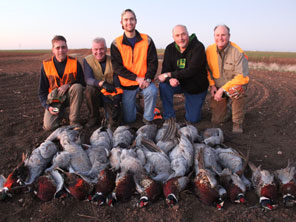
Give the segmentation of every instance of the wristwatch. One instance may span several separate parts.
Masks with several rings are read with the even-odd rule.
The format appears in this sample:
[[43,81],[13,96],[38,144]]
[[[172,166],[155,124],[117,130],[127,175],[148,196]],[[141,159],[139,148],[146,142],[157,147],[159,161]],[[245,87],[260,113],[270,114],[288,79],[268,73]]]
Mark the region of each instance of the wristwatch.
[[152,80],[149,78],[147,78],[146,81],[150,83],[151,83]]
[[169,77],[167,73],[164,74],[165,79]]

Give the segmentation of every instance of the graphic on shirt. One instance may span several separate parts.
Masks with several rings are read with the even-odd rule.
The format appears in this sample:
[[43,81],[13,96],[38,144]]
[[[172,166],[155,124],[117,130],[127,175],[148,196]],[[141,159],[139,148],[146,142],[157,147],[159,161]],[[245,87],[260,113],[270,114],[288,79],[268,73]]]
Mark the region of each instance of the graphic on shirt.
[[186,64],[186,58],[182,58],[178,60],[177,61],[177,67],[181,69],[184,69]]

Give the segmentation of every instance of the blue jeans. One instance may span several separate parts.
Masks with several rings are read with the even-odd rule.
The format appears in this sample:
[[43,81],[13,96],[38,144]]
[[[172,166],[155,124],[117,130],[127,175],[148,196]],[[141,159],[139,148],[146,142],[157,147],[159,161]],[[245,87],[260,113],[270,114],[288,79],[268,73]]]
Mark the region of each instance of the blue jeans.
[[159,86],[160,92],[160,96],[162,103],[164,113],[163,115],[164,119],[168,119],[174,117],[175,119],[175,112],[173,106],[173,95],[176,94],[184,93],[185,99],[185,119],[190,122],[195,123],[200,121],[201,119],[201,111],[203,103],[204,103],[207,92],[207,90],[201,93],[197,94],[190,94],[184,91],[180,85],[176,87],[173,87],[167,83],[160,83]]
[[143,89],[138,88],[134,90],[123,90],[122,101],[123,115],[123,119],[126,124],[136,121],[136,116],[137,112],[136,107],[136,97],[137,93],[141,93],[143,94],[144,102],[144,113],[143,118],[148,121],[152,121],[154,117],[154,110],[156,105],[157,95],[158,91],[154,83],[151,83],[148,87],[142,90]]

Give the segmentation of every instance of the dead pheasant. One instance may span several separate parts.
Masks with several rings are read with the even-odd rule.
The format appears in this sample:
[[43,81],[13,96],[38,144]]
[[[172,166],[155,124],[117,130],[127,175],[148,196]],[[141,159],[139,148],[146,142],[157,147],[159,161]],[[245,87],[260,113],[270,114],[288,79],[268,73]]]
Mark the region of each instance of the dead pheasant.
[[169,180],[165,183],[163,185],[163,192],[165,196],[166,200],[166,202],[169,206],[173,206],[177,204],[179,200],[179,196],[180,192],[184,190],[187,186],[189,182],[189,176],[182,176],[180,177],[176,177]]
[[117,127],[113,134],[113,146],[116,147],[126,148],[130,147],[134,139],[135,135],[135,130],[129,126],[120,126],[118,127]]
[[152,125],[144,125],[137,130],[136,135],[135,142],[134,140],[133,146],[135,146],[140,147],[142,144],[142,138],[145,138],[154,141],[157,131],[157,126],[154,124],[150,124]]
[[161,183],[156,181],[152,179],[146,174],[143,173],[137,178],[136,189],[140,195],[141,196],[137,206],[141,208],[146,206],[149,202],[153,202],[158,199],[162,192],[162,188]]
[[117,174],[115,188],[111,196],[109,194],[108,204],[109,206],[113,206],[117,201],[124,201],[130,198],[134,192],[135,190],[135,181],[134,177],[140,177],[138,176],[145,172],[144,171],[143,165],[146,164],[142,162],[142,159],[138,158],[137,152],[134,151],[136,150],[130,149],[123,149],[121,150],[120,159],[120,173]]
[[[61,168],[73,172],[78,173],[82,173],[89,172],[93,168],[87,153],[84,149],[81,144],[80,137],[80,132],[66,128],[61,128],[61,130],[57,129],[48,137],[46,141],[51,141],[59,138],[60,143],[64,149],[62,152],[58,153],[54,157],[52,161],[52,165],[44,171],[48,172],[57,168]],[[83,179],[88,180],[88,178],[86,177]]]
[[33,183],[35,179],[41,175],[52,160],[54,155],[56,154],[58,150],[56,146],[53,142],[49,141],[44,141],[40,146],[33,150],[29,157],[25,161],[25,166],[28,167],[30,173],[28,179],[24,182],[29,185]]
[[223,199],[226,195],[226,191],[222,186],[218,184],[217,178],[217,174],[211,169],[207,169],[205,168],[204,157],[204,147],[201,147],[198,151],[196,148],[195,167],[195,171],[196,175],[194,180],[195,190],[196,195],[197,195],[202,203],[206,205],[216,205],[217,209],[219,210],[223,207],[224,203],[224,199]]
[[90,138],[90,144],[93,146],[100,146],[105,148],[109,150],[110,151],[113,146],[113,134],[110,128],[106,127],[107,126],[102,126],[93,132]]
[[13,189],[15,193],[17,189],[18,190],[19,190],[18,187],[22,187],[29,176],[29,170],[27,166],[25,166],[25,161],[27,158],[27,157],[24,153],[22,156],[22,160],[13,170],[8,176],[6,180],[4,176],[3,175],[1,180],[2,186],[1,188],[0,186],[0,200],[4,200],[7,198],[12,196],[12,191]]
[[145,154],[146,160],[144,167],[148,175],[154,180],[159,182],[164,183],[168,180],[169,176],[173,173],[171,169],[171,166],[169,158],[166,153],[163,152],[153,141],[146,139],[142,138],[142,142],[143,146],[141,148]]
[[93,189],[93,185],[87,182],[79,175],[75,173],[71,173],[58,169],[62,174],[64,178],[64,186],[67,191],[75,198],[79,200],[84,200],[89,197],[90,194]]
[[134,177],[133,173],[129,172],[121,172],[117,174],[116,178],[115,187],[113,191],[108,197],[107,201],[108,205],[109,206],[113,207],[118,201],[125,201],[129,200],[134,193],[135,191],[135,186]]
[[244,171],[247,165],[248,158],[249,154],[245,157],[240,154],[232,148],[216,148],[215,151],[217,155],[219,164],[224,168],[223,172],[220,175],[220,182],[227,190],[228,195],[232,203],[246,203],[245,194],[246,190],[251,187],[251,183],[244,175]]
[[194,143],[196,142],[200,142],[202,141],[202,137],[199,134],[198,130],[195,126],[188,124],[185,126],[181,127],[178,131],[178,135],[183,135],[187,137],[188,139]]
[[169,153],[169,157],[171,162],[171,168],[174,172],[170,175],[169,179],[177,177],[181,177],[187,175],[190,170],[193,164],[194,154],[194,150],[192,142],[187,136],[181,134],[181,138],[179,144]]
[[95,194],[93,195],[91,200],[98,203],[98,205],[103,205],[106,201],[107,196],[113,191],[115,187],[115,183],[116,175],[115,171],[108,167],[101,171],[98,177],[98,181],[95,185]]
[[48,201],[52,200],[52,199],[60,196],[62,192],[62,189],[64,184],[64,180],[60,173],[56,170],[52,171],[48,173],[39,177],[34,185],[35,185],[34,193],[40,200],[44,201]]
[[264,209],[271,210],[275,209],[278,206],[273,202],[276,198],[277,194],[277,189],[276,185],[274,181],[274,175],[270,172],[267,170],[261,170],[261,166],[257,167],[251,162],[250,163],[250,160],[248,164],[252,171],[252,184],[256,191],[256,193],[260,199],[259,198],[259,203]]
[[219,174],[220,180],[221,185],[226,188],[227,192],[229,198],[232,203],[246,203],[245,194],[247,188],[246,186],[241,179],[242,178],[235,173],[231,172],[228,168],[224,168],[221,174]]
[[278,179],[279,183],[279,188],[281,195],[282,193],[283,201],[286,207],[293,207],[296,203],[296,169],[295,165],[292,165],[289,160],[288,163],[287,167],[282,169],[278,170],[275,171],[275,177]]
[[171,118],[167,121],[168,122],[163,124],[163,125],[157,132],[155,140],[157,144],[156,144],[164,153],[168,154],[170,150],[174,148],[178,143],[177,133],[177,129],[178,127],[176,121],[172,118]]
[[92,166],[89,172],[80,172],[79,175],[83,175],[84,178],[87,178],[87,181],[92,183],[96,184],[98,180],[98,176],[102,170],[103,170],[110,166],[108,165],[110,164],[109,159],[110,152],[109,149],[101,145],[84,145],[89,147],[88,148],[86,151],[87,154],[89,158],[90,162]]

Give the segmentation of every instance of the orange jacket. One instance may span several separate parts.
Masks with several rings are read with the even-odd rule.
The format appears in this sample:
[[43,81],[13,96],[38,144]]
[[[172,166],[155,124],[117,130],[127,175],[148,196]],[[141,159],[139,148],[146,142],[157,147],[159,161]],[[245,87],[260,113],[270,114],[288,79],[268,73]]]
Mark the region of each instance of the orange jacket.
[[50,92],[54,89],[59,87],[65,84],[70,84],[76,80],[77,72],[77,59],[68,56],[66,65],[62,79],[59,75],[57,71],[53,61],[53,56],[51,59],[43,61],[43,67],[49,82],[49,92]]
[[[149,44],[148,41],[148,35],[144,34],[140,34],[142,39],[142,41],[136,42],[134,48],[128,45],[122,43],[123,41],[123,35],[116,38],[116,45],[121,55],[122,60],[123,64],[124,67],[132,72],[138,76],[136,77],[142,77],[144,78],[147,71],[147,57]],[[121,85],[126,87],[131,86],[137,86],[139,82],[131,80],[130,80],[123,77],[119,74],[119,78]]]
[[206,53],[209,71],[208,69],[208,79],[211,86],[215,85],[219,88],[222,87],[226,92],[230,88],[236,85],[244,85],[248,84],[249,80],[249,73],[248,62],[247,57],[241,48],[231,41],[222,52],[223,56],[218,53],[216,44],[213,44],[207,47]]

